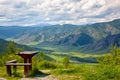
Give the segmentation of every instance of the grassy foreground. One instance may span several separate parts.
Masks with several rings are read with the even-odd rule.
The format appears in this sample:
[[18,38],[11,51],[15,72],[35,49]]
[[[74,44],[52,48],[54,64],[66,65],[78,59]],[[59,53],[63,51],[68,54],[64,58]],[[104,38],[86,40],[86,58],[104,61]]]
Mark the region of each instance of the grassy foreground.
[[66,79],[73,80],[120,80],[120,66],[116,66],[108,65],[104,66],[104,67],[99,65],[85,64],[73,64],[75,65],[71,64],[72,65],[73,65],[71,68],[67,69],[57,69],[52,71],[52,74],[56,75],[57,77],[58,75],[59,80],[68,80]]
[[[44,62],[45,63],[41,64],[42,66],[39,65],[39,70],[40,70],[44,69],[51,70],[51,72],[47,73],[53,75],[53,77],[57,78],[59,80],[69,80],[67,79],[72,80],[120,80],[120,66],[115,66],[109,65],[103,66],[96,64],[69,64],[69,67],[67,69],[62,66],[62,65],[63,64],[59,65],[55,63],[52,64],[48,62],[48,63]],[[20,80],[23,76],[23,67],[18,67],[17,72],[17,76],[12,75],[12,77],[7,76],[5,66],[4,67],[0,67],[0,78],[6,78],[8,80]],[[36,72],[32,72],[35,73],[32,75],[36,76],[34,75],[40,75],[42,74],[38,73],[34,70]],[[46,63],[48,65],[49,64],[49,68],[48,66],[45,66]],[[44,64],[44,68],[43,66]]]
[[[110,54],[108,55],[104,55],[104,57],[99,57],[97,56],[98,63],[96,64],[80,63],[81,64],[70,63],[69,54],[68,56],[64,55],[59,57],[60,61],[52,60],[47,54],[47,58],[46,60],[46,55],[42,52],[34,57],[33,58],[33,70],[29,77],[35,77],[37,75],[44,75],[44,73],[41,73],[40,70],[50,70],[50,72],[46,74],[54,75],[52,76],[56,78],[59,80],[120,80],[120,48],[117,48],[115,45],[112,50]],[[5,54],[0,56],[0,78],[4,78],[8,80],[20,80],[23,76],[23,67],[21,67],[21,66],[17,68],[17,72],[10,77],[7,75],[6,71],[6,67],[4,66],[4,62],[8,61],[12,59],[16,59],[20,60],[17,62],[23,62],[23,59],[19,57],[14,54]],[[71,55],[78,56],[77,54],[73,53]],[[56,55],[55,58],[56,59],[58,59]],[[85,56],[83,55],[82,55],[83,57]],[[56,53],[59,54],[61,53]],[[50,58],[49,60],[47,59]],[[81,56],[80,54],[79,56]]]

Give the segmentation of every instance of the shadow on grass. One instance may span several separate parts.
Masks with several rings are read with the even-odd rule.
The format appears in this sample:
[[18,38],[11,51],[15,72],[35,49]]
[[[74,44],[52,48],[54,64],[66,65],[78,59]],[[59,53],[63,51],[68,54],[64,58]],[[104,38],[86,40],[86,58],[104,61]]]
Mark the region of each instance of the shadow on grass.
[[51,74],[48,73],[45,73],[41,71],[36,68],[36,69],[33,70],[29,77],[45,77]]

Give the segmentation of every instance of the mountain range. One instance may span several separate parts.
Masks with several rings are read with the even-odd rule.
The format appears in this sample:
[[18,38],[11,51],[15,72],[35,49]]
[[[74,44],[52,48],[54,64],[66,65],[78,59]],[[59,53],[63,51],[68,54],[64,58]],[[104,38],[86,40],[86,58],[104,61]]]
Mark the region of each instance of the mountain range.
[[87,45],[83,47],[81,47],[81,50],[85,52],[85,51],[88,52],[92,52],[97,53],[95,52],[99,53],[97,52],[102,53],[104,53],[102,52],[108,51],[113,48],[113,46],[117,45],[115,46],[120,47],[120,34],[116,34],[114,35],[108,35],[108,36],[97,41],[93,43]]
[[26,45],[33,46],[40,48],[40,46],[52,45],[53,47],[54,45],[61,46],[71,46],[80,47],[77,49],[83,52],[85,51],[92,52],[105,52],[109,50],[110,50],[110,46],[111,46],[115,45],[112,43],[116,43],[119,48],[120,40],[120,19],[117,19],[109,22],[96,23],[94,24],[80,25],[74,25],[70,24],[58,25],[50,25],[42,27],[37,26],[39,25],[32,27],[12,26],[0,26],[0,38],[7,40],[12,40],[16,42],[17,43]]

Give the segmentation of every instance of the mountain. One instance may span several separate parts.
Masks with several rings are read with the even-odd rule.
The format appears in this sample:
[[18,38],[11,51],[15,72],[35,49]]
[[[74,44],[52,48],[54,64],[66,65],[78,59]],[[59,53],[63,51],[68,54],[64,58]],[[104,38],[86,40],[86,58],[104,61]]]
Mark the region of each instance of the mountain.
[[[108,36],[108,35],[112,35],[119,34],[120,32],[120,19],[118,19],[108,22],[97,23],[93,24],[81,25],[74,25],[70,24],[58,25],[50,25],[42,27],[41,27],[38,25],[33,27],[29,27],[13,26],[7,26],[9,27],[1,26],[0,29],[0,38],[7,40],[12,40],[16,42],[17,43],[27,45],[34,46],[40,48],[40,45],[45,46],[50,44],[50,46],[53,45],[57,45],[57,46],[61,45],[78,46],[83,46],[94,43],[95,42]],[[97,47],[99,47],[98,45]]]
[[66,37],[67,38],[62,39],[58,42],[57,43],[58,45],[63,44],[63,45],[76,46],[80,46],[85,45],[91,43],[93,43],[94,39],[93,41],[93,38],[88,35],[84,33],[80,33],[82,34],[76,34],[78,35],[73,34]]
[[[0,39],[0,53],[1,53],[5,51],[6,51],[7,47],[11,42],[12,41],[5,41],[7,40]],[[30,47],[23,45],[22,45],[15,43],[15,47],[18,48],[23,48],[25,50],[37,50],[34,48]]]
[[[89,25],[80,26],[74,25],[70,25],[66,24],[66,25],[59,26],[59,30],[61,31],[56,31],[61,33],[57,34],[55,31],[57,30],[54,30],[54,34],[57,36],[52,35],[53,40],[50,41],[50,40],[42,42],[43,45],[51,44],[54,45],[52,44],[60,45],[75,46],[82,46],[90,44],[95,42],[108,36],[111,35],[119,34],[120,32],[120,19],[116,19],[118,20],[114,20],[109,22],[98,23]],[[58,35],[64,32],[64,30],[66,31],[65,29],[69,29],[67,30],[69,32],[65,34],[67,35]],[[40,44],[38,46],[42,44],[40,42]],[[57,26],[54,27],[58,28]],[[100,46],[95,46],[98,47]],[[63,29],[61,29],[62,27]],[[51,33],[53,33],[52,31]]]
[[92,53],[99,52],[100,53],[108,51],[115,45],[118,47],[120,47],[120,34],[116,34],[114,35],[109,35],[106,37],[95,42],[91,44],[89,44],[81,48],[81,51],[82,49],[85,53],[85,51],[88,52],[94,52]]

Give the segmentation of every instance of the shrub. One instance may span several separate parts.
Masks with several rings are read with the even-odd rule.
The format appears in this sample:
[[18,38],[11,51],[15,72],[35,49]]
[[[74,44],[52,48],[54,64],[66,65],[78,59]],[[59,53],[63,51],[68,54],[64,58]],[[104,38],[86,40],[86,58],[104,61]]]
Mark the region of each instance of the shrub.
[[66,55],[63,59],[63,64],[66,69],[68,68],[69,64],[69,57],[67,56]]
[[53,69],[57,68],[57,65],[53,62],[45,61],[41,61],[43,62],[40,62],[39,66],[41,67],[39,68],[46,69]]
[[106,65],[102,66],[102,67],[98,65],[96,68],[94,66],[92,69],[86,68],[85,71],[82,72],[83,77],[84,75],[85,80],[120,80],[120,66],[118,65],[119,66],[110,65]]
[[111,54],[103,57],[104,58],[102,58],[98,60],[100,65],[99,64],[100,69],[99,67],[99,72],[96,74],[99,76],[97,76],[99,80],[110,80],[108,79],[113,80],[120,80],[120,49],[115,46],[114,46],[111,51]]
[[[113,79],[114,80],[116,79],[117,80],[117,79],[120,79],[120,69],[118,68],[118,66],[113,66],[113,65],[106,65],[106,66],[104,66],[103,68],[100,69],[99,76],[98,76],[101,80],[108,80],[108,79]],[[120,66],[119,67],[120,67]]]
[[33,69],[30,75],[30,77],[32,77],[39,74],[44,74],[40,71],[39,70],[37,67],[33,67]]
[[98,61],[101,65],[120,65],[120,48],[118,48],[115,46],[114,46],[111,51],[111,54],[109,55],[104,56],[103,58],[99,58]]

